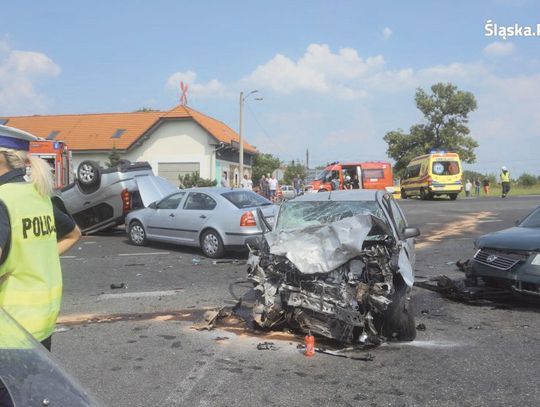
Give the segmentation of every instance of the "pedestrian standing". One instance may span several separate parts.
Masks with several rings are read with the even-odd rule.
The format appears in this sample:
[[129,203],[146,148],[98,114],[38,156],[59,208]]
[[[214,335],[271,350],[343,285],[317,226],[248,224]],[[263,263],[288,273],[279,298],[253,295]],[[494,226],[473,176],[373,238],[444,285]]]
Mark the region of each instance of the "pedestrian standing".
[[274,175],[272,175],[272,176],[268,181],[270,196],[270,200],[273,202],[277,201],[276,200],[276,193],[278,186],[278,182]]
[[260,189],[263,196],[264,197],[268,199],[269,197],[268,181],[265,175],[263,174],[260,181]]
[[477,178],[474,183],[475,189],[475,196],[478,197],[480,196],[481,184],[480,180],[481,179]]
[[502,166],[501,169],[500,180],[502,188],[501,196],[504,198],[507,196],[510,190],[510,174],[508,170],[505,166]]
[[465,191],[466,197],[470,197],[471,196],[472,184],[470,180],[468,178],[465,185]]
[[488,178],[484,178],[483,183],[484,194],[489,195],[490,189],[490,182]]
[[[81,236],[80,231],[72,219],[53,205],[50,197],[52,190],[53,180],[49,165],[41,159],[28,155],[29,143],[37,138],[30,134],[7,126],[0,126],[0,308],[4,308],[11,316],[49,350],[51,349],[52,337],[61,303],[62,291],[62,283],[61,268],[59,256],[73,246]],[[27,167],[31,167],[30,183],[25,176]]]
[[225,188],[229,188],[230,185],[229,184],[228,176],[226,171],[224,171],[222,176],[221,179],[221,186]]
[[297,196],[301,195],[301,186],[302,184],[301,179],[298,174],[293,178],[293,187],[295,191],[295,196]]
[[243,189],[252,190],[252,180],[246,175],[244,175],[244,177],[241,182],[241,186]]
[[357,174],[356,173],[353,177],[352,182],[352,189],[358,189],[360,188],[360,184],[359,179]]

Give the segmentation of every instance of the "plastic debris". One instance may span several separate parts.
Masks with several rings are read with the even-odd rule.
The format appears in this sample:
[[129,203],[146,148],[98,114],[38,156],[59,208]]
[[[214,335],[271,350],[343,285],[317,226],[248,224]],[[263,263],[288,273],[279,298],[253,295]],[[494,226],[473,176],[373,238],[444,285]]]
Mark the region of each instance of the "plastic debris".
[[426,329],[426,325],[423,323],[421,323],[417,325],[416,328],[417,331],[425,331]]
[[110,286],[111,289],[123,289],[127,287],[127,285],[126,284],[122,282],[123,283],[112,283]]
[[257,345],[257,350],[276,350],[278,349],[273,342],[262,342]]

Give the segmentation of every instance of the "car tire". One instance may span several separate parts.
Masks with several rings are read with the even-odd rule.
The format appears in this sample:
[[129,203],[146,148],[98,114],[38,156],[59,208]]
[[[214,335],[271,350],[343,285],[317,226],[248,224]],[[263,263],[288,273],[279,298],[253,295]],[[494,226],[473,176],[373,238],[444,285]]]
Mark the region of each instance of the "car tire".
[[427,192],[425,188],[421,188],[420,191],[420,196],[422,200],[428,200],[430,199],[430,195],[429,192]]
[[200,241],[200,246],[203,253],[206,257],[217,259],[222,257],[224,253],[224,247],[223,242],[218,232],[213,229],[207,229],[202,235]]
[[138,221],[132,221],[129,227],[128,234],[129,239],[131,243],[137,246],[143,246],[147,244],[147,239],[145,230],[142,224]]
[[85,160],[78,165],[77,172],[77,180],[80,186],[86,188],[93,187],[99,184],[101,175],[99,164],[94,161],[89,160]]
[[403,199],[407,199],[408,197],[404,189],[401,189],[401,198]]
[[455,193],[453,194],[449,194],[450,201],[451,200],[456,200],[458,195],[459,194]]
[[406,341],[413,341],[416,337],[416,330],[413,306],[409,297],[410,289],[403,280],[401,276],[394,277],[394,292],[390,297],[392,302],[384,313],[375,319],[376,326],[380,334],[381,334],[389,340]]

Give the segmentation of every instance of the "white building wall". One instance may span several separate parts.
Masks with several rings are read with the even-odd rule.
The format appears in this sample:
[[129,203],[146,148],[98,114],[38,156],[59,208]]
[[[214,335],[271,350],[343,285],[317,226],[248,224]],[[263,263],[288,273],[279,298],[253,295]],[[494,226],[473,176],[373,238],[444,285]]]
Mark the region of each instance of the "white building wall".
[[[198,162],[200,166],[200,176],[204,178],[215,179],[216,175],[214,145],[216,141],[208,133],[192,120],[164,121],[142,144],[126,154],[120,154],[121,158],[133,161],[148,161],[157,175],[158,163],[169,163]],[[98,161],[103,167],[108,161],[108,153],[96,153],[88,154],[73,152],[73,170],[84,160],[91,160]]]

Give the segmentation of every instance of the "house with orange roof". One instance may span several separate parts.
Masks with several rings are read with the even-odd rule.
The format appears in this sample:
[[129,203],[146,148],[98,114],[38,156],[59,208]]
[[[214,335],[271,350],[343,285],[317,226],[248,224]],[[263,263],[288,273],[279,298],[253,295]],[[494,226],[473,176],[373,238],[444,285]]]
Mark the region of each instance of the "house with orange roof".
[[[185,105],[179,105],[168,111],[145,111],[125,113],[42,115],[7,117],[0,117],[0,123],[27,131],[41,138],[65,142],[72,151],[74,170],[82,161],[93,160],[104,166],[108,161],[108,157],[113,147],[120,154],[121,158],[133,161],[148,161],[156,174],[171,180],[174,184],[178,184],[178,176],[198,171],[201,177],[220,181],[225,172],[231,184],[239,184],[241,177],[239,173],[239,135],[223,122],[195,110]],[[244,140],[244,173],[250,177],[252,159],[257,152],[256,148]]]

